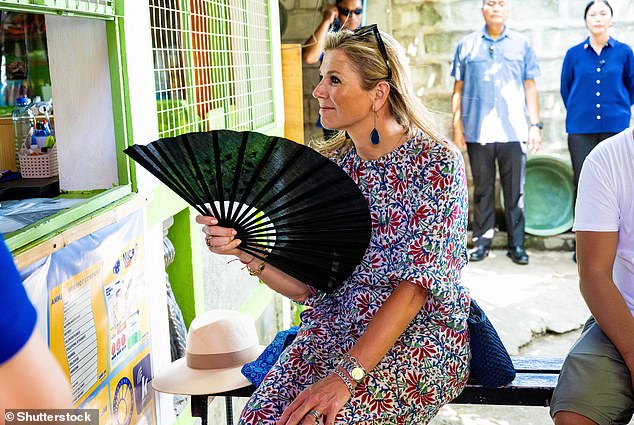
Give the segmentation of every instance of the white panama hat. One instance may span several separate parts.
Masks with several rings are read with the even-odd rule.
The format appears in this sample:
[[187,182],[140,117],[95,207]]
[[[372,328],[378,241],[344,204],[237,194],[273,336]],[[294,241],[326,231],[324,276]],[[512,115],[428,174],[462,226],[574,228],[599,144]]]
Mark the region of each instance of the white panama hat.
[[224,310],[211,310],[197,317],[192,321],[187,335],[186,356],[173,362],[158,373],[152,380],[152,386],[156,391],[175,394],[200,395],[225,392],[250,385],[249,381],[242,375],[241,370],[243,365],[257,359],[266,346],[260,346],[254,323],[250,316],[236,311]]

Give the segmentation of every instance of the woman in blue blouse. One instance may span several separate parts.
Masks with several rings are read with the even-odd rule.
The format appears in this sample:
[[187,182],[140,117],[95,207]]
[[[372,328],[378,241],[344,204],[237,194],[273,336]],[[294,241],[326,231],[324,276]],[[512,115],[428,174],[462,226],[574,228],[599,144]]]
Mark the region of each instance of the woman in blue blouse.
[[595,0],[588,3],[584,12],[584,17],[590,36],[583,42],[569,49],[566,54],[562,67],[560,93],[567,110],[566,123],[566,130],[568,134],[568,143],[574,174],[574,182],[576,189],[583,162],[592,149],[601,141],[629,127],[631,113],[630,108],[634,101],[634,55],[631,48],[609,36],[608,31],[612,25],[613,10],[607,0]]

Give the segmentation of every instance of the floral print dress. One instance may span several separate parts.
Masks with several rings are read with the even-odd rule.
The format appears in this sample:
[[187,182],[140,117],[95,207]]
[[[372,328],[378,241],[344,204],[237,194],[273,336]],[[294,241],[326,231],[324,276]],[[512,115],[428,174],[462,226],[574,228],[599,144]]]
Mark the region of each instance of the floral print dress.
[[366,380],[356,388],[356,392],[336,417],[336,424],[424,424],[430,421],[441,407],[459,394],[467,381],[470,356],[466,326],[469,302],[468,290],[461,285],[461,270],[467,262],[466,243],[468,201],[464,164],[459,150],[432,141],[421,133],[378,160],[364,161],[351,149],[335,160],[360,187],[368,202],[372,220],[372,235],[370,244],[361,263],[339,289],[331,294],[314,291],[306,303],[311,307],[302,313],[300,329],[295,340],[286,349],[247,403],[240,419],[240,424],[274,424],[286,408],[302,390],[325,377],[337,366],[341,355],[351,349],[396,286],[403,280],[425,287],[429,294],[428,301],[379,364],[369,372]]

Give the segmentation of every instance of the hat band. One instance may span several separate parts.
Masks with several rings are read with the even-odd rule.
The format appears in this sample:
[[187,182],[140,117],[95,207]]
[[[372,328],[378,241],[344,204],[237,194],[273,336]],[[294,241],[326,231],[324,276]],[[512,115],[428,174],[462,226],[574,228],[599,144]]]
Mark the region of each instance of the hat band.
[[235,367],[240,367],[249,362],[253,361],[259,355],[258,345],[254,345],[239,351],[226,353],[210,354],[196,354],[188,352],[186,354],[186,362],[189,367],[195,369],[219,369]]

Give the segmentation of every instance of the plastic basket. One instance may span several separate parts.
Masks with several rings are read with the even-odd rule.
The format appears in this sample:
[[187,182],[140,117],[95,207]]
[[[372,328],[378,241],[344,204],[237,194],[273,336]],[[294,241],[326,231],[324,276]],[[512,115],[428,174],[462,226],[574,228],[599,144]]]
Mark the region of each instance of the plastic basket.
[[19,154],[20,170],[22,178],[47,178],[59,175],[58,174],[58,165],[57,152],[56,148],[52,148],[48,153],[37,155],[25,155]]

